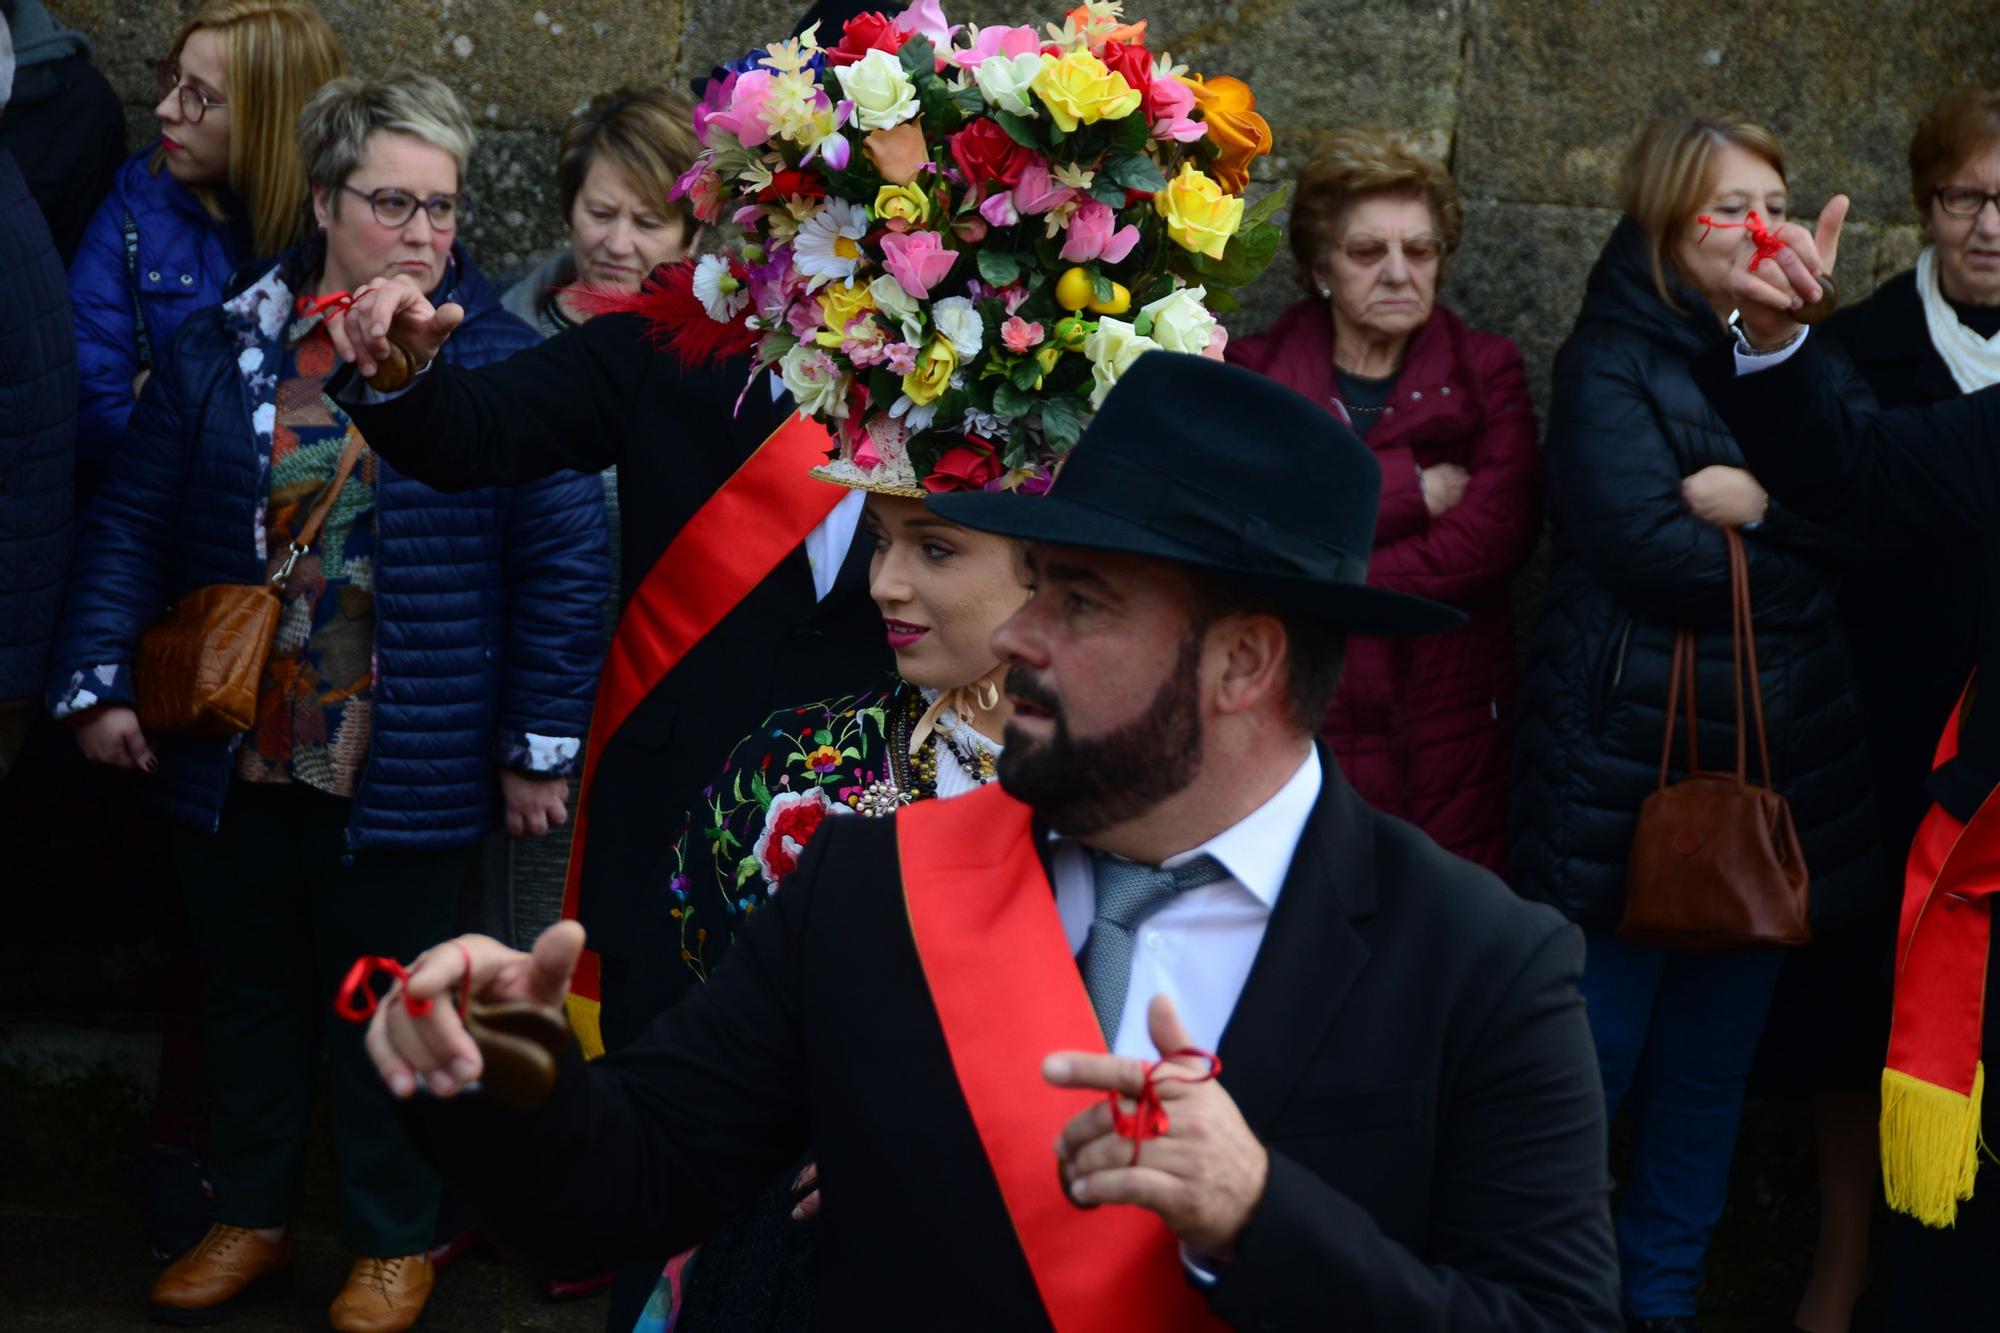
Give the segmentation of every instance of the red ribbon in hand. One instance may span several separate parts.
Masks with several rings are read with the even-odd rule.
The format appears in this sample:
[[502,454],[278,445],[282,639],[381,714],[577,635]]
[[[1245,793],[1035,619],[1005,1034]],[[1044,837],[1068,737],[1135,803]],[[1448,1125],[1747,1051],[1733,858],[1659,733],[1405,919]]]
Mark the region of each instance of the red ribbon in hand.
[[[410,973],[397,959],[380,956],[365,956],[358,959],[347,974],[336,995],[334,1009],[337,1016],[351,1023],[364,1023],[370,1020],[378,1008],[378,999],[370,984],[376,975],[386,975],[392,978],[391,995],[400,985],[406,1011],[412,1017],[424,1017],[432,1010],[434,999],[417,1000],[407,989]],[[464,977],[459,987],[458,1009],[463,1020],[469,997],[472,962],[469,950],[462,944],[456,944],[464,959]]]
[[[1161,1080],[1185,1083],[1202,1083],[1218,1077],[1222,1069],[1222,1063],[1218,1056],[1195,1047],[1177,1049],[1146,1066],[1143,1087],[1133,1111],[1127,1113],[1121,1105],[1123,1098],[1114,1090],[1107,1097],[1112,1112],[1114,1133],[1133,1141],[1132,1165],[1138,1164],[1141,1147],[1144,1141],[1164,1136],[1169,1130],[1170,1122],[1156,1085]],[[1199,1075],[1186,1072],[1170,1063],[1180,1057],[1189,1057],[1206,1062],[1207,1070]],[[1178,1072],[1163,1073],[1170,1068]]]
[[1697,243],[1705,242],[1710,231],[1718,229],[1746,229],[1756,253],[1747,267],[1753,273],[1764,259],[1773,258],[1788,246],[1768,229],[1757,211],[1751,210],[1742,223],[1717,222],[1710,215],[1702,214],[1695,220],[1704,226],[1704,231]]

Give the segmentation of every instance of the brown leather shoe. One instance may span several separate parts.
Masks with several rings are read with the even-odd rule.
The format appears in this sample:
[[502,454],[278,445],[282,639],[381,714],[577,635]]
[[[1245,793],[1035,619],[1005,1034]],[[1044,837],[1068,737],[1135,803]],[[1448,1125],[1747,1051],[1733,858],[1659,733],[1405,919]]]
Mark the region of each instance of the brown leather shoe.
[[412,1326],[422,1312],[434,1285],[435,1271],[428,1254],[418,1254],[397,1258],[362,1258],[355,1261],[344,1287],[329,1308],[331,1327],[339,1333],[401,1333]]
[[216,1222],[194,1248],[173,1262],[158,1278],[150,1294],[150,1311],[155,1318],[173,1324],[187,1326],[215,1323],[228,1318],[244,1300],[271,1286],[280,1285],[292,1262],[294,1249],[290,1234],[276,1242],[265,1241],[252,1230]]

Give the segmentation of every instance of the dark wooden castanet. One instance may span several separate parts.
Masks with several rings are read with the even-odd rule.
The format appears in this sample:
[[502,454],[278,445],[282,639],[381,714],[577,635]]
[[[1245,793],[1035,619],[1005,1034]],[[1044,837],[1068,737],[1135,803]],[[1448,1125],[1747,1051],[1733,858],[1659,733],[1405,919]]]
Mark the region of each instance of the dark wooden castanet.
[[498,1103],[520,1110],[541,1104],[554,1088],[558,1058],[572,1036],[567,1022],[559,1009],[527,1001],[473,1003],[466,1014],[466,1027],[480,1051],[484,1067],[480,1082],[485,1095]]
[[1823,291],[1819,300],[1809,303],[1794,313],[1794,317],[1798,322],[1808,325],[1819,323],[1832,315],[1839,306],[1839,294],[1834,278],[1829,274],[1820,274],[1817,279]]

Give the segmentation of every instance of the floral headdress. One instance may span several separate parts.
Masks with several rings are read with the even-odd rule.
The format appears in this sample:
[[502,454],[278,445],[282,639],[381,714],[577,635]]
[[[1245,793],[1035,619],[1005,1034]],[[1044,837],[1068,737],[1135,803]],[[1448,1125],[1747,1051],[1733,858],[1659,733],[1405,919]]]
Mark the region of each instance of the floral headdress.
[[1246,208],[1248,163],[1271,149],[1271,135],[1247,86],[1231,78],[1206,79],[1145,48],[1145,22],[1124,23],[1119,3],[1085,3],[1048,28],[948,25],[937,0],[919,0],[894,18],[869,12],[846,22],[838,45],[820,47],[816,28],[718,69],[694,115],[703,152],[676,187],[703,223],[725,224],[723,250],[658,274],[629,306],[650,313],[662,340],[689,361],[754,351],[757,368],[775,367],[800,408],[834,433],[838,451],[816,475],[850,486],[910,496],[966,488],[1043,490],[1102,398],[1137,356],[1154,348],[1219,356],[1226,337],[1214,314],[1237,308],[1231,292],[1263,271],[1278,247],[1277,192]]

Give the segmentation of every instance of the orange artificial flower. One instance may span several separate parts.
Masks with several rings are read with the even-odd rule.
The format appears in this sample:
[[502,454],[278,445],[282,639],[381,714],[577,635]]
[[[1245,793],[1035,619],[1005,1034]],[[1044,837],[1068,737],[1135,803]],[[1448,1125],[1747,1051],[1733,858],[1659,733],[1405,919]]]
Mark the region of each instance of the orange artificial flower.
[[1249,164],[1257,157],[1271,153],[1274,135],[1265,119],[1256,113],[1254,92],[1241,80],[1226,76],[1206,80],[1200,75],[1189,75],[1181,80],[1193,93],[1208,129],[1207,139],[1221,150],[1218,158],[1206,169],[1229,193],[1241,195],[1249,182]]
[[1110,6],[1085,4],[1074,8],[1065,15],[1065,19],[1088,31],[1090,50],[1097,51],[1107,42],[1119,42],[1135,46],[1144,46],[1147,27],[1146,19],[1132,24],[1119,23]]

